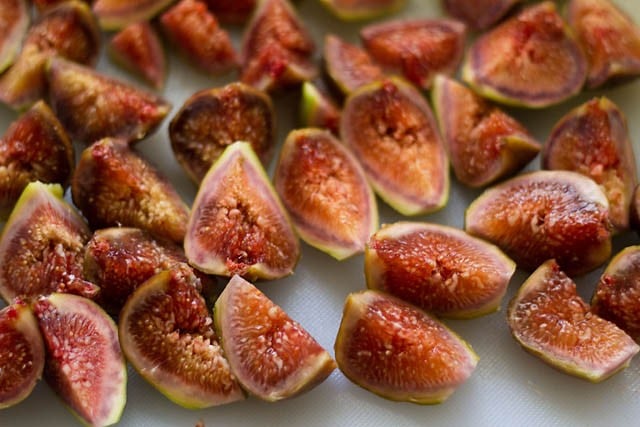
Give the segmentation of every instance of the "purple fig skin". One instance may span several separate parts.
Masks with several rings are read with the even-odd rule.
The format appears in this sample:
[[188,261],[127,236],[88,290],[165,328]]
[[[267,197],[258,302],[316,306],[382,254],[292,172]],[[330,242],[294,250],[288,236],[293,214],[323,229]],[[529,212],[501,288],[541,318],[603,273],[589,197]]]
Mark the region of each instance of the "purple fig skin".
[[136,22],[149,21],[176,0],[130,0],[126,1],[118,0],[94,0],[92,8],[93,12],[97,18],[100,26],[104,30],[110,31],[123,29],[127,26]]
[[454,17],[463,21],[470,27],[476,30],[485,30],[491,27],[502,19],[516,4],[523,0],[443,0],[443,6],[448,13]]
[[16,58],[19,54],[24,37],[30,24],[30,15],[28,9],[28,2],[25,0],[5,0],[0,11],[0,40],[2,40],[0,47],[0,73],[4,72],[7,68],[11,66]]

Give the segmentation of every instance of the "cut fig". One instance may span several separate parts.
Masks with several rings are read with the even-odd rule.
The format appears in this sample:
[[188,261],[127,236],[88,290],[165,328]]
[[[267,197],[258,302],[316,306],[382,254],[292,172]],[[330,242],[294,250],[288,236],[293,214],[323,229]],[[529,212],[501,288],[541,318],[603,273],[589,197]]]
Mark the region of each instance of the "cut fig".
[[44,366],[44,347],[41,335],[35,317],[27,304],[21,301],[17,301],[12,304],[0,310],[0,367],[0,409],[7,408],[21,402],[30,395],[37,382],[41,378]]
[[271,158],[275,144],[276,121],[274,108],[270,97],[265,93],[240,82],[235,82],[222,87],[203,90],[195,93],[188,99],[172,120],[169,129],[172,150],[180,164],[195,183],[200,183],[211,166],[220,156],[226,147],[236,141],[245,141],[250,143],[264,165],[268,165]]
[[51,58],[48,69],[49,97],[52,108],[73,139],[77,140],[87,145],[106,137],[122,138],[132,142],[139,140],[153,132],[170,110],[170,105],[159,97],[130,85],[101,74],[89,68],[58,58]]
[[609,202],[610,220],[617,231],[627,230],[629,226],[629,215],[633,192],[638,181],[634,154],[625,115],[614,103],[605,97],[593,99],[577,107],[564,116],[553,128],[543,151],[542,167],[546,169],[575,171],[591,178],[600,185]]
[[85,298],[73,295],[54,293],[47,297],[42,297],[34,303],[34,311],[44,338],[46,353],[44,376],[48,383],[58,395],[85,424],[96,426],[108,426],[118,422],[125,406],[127,377],[125,361],[120,348],[116,326],[111,318],[95,303]]
[[442,208],[448,199],[449,189],[448,159],[429,105],[419,92],[408,83],[396,78],[392,78],[363,86],[347,98],[341,118],[340,133],[344,142],[360,161],[372,186],[379,196],[395,209],[405,215],[425,214]]
[[229,282],[216,302],[214,312],[214,322],[230,366],[243,388],[258,398],[272,402],[296,396],[315,387],[326,379],[336,367],[334,360],[303,327],[253,285],[240,277],[235,275]]
[[375,197],[357,160],[332,134],[324,130],[307,128],[291,131],[284,142],[274,176],[275,188],[289,213],[300,237],[309,244],[340,260],[362,252],[369,237],[378,228],[378,213]]
[[472,28],[478,30],[484,30],[489,28],[501,20],[517,3],[521,2],[521,0],[443,0],[443,5],[446,11],[454,17],[463,21]]
[[[58,5],[64,2],[70,0],[32,0],[32,2],[36,8],[38,12],[42,13],[46,12],[46,10]],[[90,3],[90,0],[80,0],[86,3]]]
[[436,404],[444,401],[471,376],[479,359],[470,346],[443,324],[427,313],[390,295],[377,291],[367,290],[351,294],[347,297],[341,322],[335,344],[336,361],[343,374],[354,383],[386,399],[422,404]]
[[568,21],[585,53],[589,66],[587,84],[588,88],[597,88],[609,83],[624,81],[640,76],[640,29],[626,13],[612,2],[607,0],[570,0],[568,7]]
[[587,76],[587,63],[580,47],[574,39],[558,12],[554,3],[550,1],[544,1],[527,7],[513,17],[500,24],[479,37],[469,48],[463,71],[463,79],[471,85],[475,91],[485,97],[507,104],[532,108],[541,108],[559,103],[575,95],[581,90]]
[[46,183],[59,183],[66,187],[70,181],[74,165],[74,150],[71,142],[64,129],[46,103],[39,101],[29,110],[12,123],[0,141],[0,218],[6,218],[13,208],[20,195],[30,181],[40,181]]
[[365,256],[365,274],[368,288],[387,292],[426,311],[442,317],[457,318],[472,318],[498,310],[516,267],[515,263],[502,253],[500,249],[484,241],[472,237],[460,230],[440,225],[424,223],[399,222],[384,227],[372,236],[367,245]]
[[329,130],[335,135],[339,134],[340,109],[329,95],[310,82],[304,82],[302,86],[302,95],[300,113],[300,119],[301,127],[308,127],[323,128]]
[[209,9],[221,22],[235,24],[243,24],[250,18],[256,6],[257,0],[205,0]]
[[553,259],[544,263],[527,279],[511,302],[508,313],[508,322],[514,337],[525,350],[537,356],[550,365],[566,373],[595,382],[600,382],[628,366],[631,358],[640,351],[640,347],[623,331],[613,324],[589,312],[589,307],[577,294],[576,285],[560,268]]
[[169,181],[153,166],[129,147],[125,140],[105,138],[86,148],[82,154],[73,177],[72,188],[72,196],[74,203],[82,212],[93,229],[117,226],[127,226],[141,228],[157,236],[181,243],[184,237],[189,214],[189,210]]
[[188,268],[176,267],[157,274],[135,290],[122,310],[119,321],[119,331],[122,348],[127,358],[139,374],[173,402],[188,408],[202,408],[229,403],[244,399],[244,394],[229,366],[214,330],[212,318],[204,300],[197,290],[198,280]]
[[371,24],[362,29],[360,35],[365,48],[374,60],[393,73],[399,73],[416,85],[425,89],[429,89],[436,74],[454,74],[462,59],[466,34],[466,26],[458,20],[439,18],[441,19],[395,20]]
[[577,173],[568,171],[538,171],[516,177],[485,191],[466,209],[465,228],[468,233],[494,243],[507,253],[521,268],[532,271],[548,259],[554,258],[569,275],[579,275],[591,271],[604,263],[611,255],[611,229],[608,204],[606,197],[600,188],[593,180]]
[[335,16],[344,21],[354,21],[374,19],[393,14],[405,6],[407,0],[321,0],[321,3]]
[[28,2],[25,0],[5,0],[0,11],[0,40],[3,40],[0,44],[0,73],[4,72],[14,61],[21,50],[22,42],[30,23],[30,16],[28,8]]
[[202,70],[213,75],[221,75],[235,69],[239,66],[239,58],[233,47],[228,33],[220,27],[215,16],[209,12],[204,2],[195,0],[181,0],[161,16],[161,22],[165,33],[181,53]]
[[499,108],[490,104],[463,85],[444,75],[439,75],[435,78],[431,94],[434,108],[453,171],[460,182],[471,187],[482,187],[509,176],[521,169],[531,161],[540,151],[541,146],[523,125]]
[[133,23],[138,22],[148,21],[176,0],[95,0],[92,7],[100,25],[105,30],[119,30]]

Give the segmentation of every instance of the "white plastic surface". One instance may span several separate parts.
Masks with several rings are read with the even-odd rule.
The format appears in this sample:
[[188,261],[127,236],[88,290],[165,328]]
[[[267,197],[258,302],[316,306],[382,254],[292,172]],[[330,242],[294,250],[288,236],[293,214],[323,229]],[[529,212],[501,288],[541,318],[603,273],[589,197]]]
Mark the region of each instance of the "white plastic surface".
[[[468,382],[460,387],[449,400],[438,406],[424,406],[386,401],[352,384],[337,370],[320,386],[297,398],[273,404],[265,403],[253,398],[226,406],[194,411],[181,408],[168,400],[129,369],[128,400],[120,425],[133,427],[194,426],[200,419],[208,426],[368,426],[537,426],[546,425],[569,426],[631,426],[640,424],[640,357],[633,360],[629,368],[601,384],[592,384],[558,372],[522,350],[511,337],[505,319],[505,306],[526,276],[519,271],[512,281],[501,311],[478,319],[445,322],[472,345],[480,357],[478,368]],[[304,244],[302,258],[293,276],[283,280],[259,283],[259,287],[305,327],[332,353],[346,294],[365,288],[362,255],[341,263]],[[171,53],[168,86],[163,94],[173,103],[173,109],[160,130],[147,140],[139,144],[141,151],[167,174],[190,203],[195,195],[195,188],[173,159],[166,130],[168,122],[189,95],[199,89],[220,86],[234,78],[214,79],[202,74]],[[523,121],[539,140],[544,141],[554,123],[570,109],[593,96],[605,93],[627,114],[637,157],[640,152],[640,80],[607,91],[586,93],[559,106],[542,111],[514,110],[514,114]],[[0,411],[0,427],[45,425],[50,427],[80,425],[44,382],[40,382],[27,400],[12,408]],[[343,24],[333,17],[315,0],[300,0],[299,11],[320,47],[324,33],[333,32],[353,42],[357,42],[357,31],[364,24]],[[465,207],[480,193],[462,187],[453,181],[449,204],[440,213],[413,219],[462,226]],[[297,93],[277,97],[279,145],[298,116]],[[439,0],[408,0],[408,7],[395,17],[432,17],[441,15]],[[589,299],[599,274],[599,270],[579,280],[581,295]],[[393,222],[402,218],[379,200],[381,222]],[[0,134],[17,115],[0,106]],[[640,242],[636,235],[630,233],[615,239],[616,249]],[[103,59],[98,67],[107,73],[136,82]],[[618,1],[640,23],[640,4]],[[239,45],[240,29],[233,29],[235,44]],[[540,161],[537,157],[528,168],[537,168]]]

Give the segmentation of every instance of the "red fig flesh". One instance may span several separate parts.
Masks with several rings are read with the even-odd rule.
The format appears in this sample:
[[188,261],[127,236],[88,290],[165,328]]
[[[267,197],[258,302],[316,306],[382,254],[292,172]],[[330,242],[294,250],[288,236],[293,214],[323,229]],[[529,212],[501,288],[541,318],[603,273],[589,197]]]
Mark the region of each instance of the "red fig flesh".
[[21,45],[30,23],[30,17],[28,9],[28,2],[25,0],[6,0],[3,4],[0,13],[0,44],[0,73],[7,69],[13,62],[20,52]]

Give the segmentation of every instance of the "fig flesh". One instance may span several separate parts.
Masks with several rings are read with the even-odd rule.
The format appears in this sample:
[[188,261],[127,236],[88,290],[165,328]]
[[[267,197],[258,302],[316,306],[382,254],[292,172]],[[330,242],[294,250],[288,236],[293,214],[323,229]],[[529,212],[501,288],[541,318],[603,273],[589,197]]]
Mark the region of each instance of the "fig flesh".
[[358,21],[378,18],[392,14],[401,9],[405,6],[407,0],[321,0],[321,2],[330,12],[341,20],[346,21]]
[[226,276],[240,275],[249,279],[277,279],[291,274],[299,258],[300,252],[299,240],[293,229],[288,216],[257,157],[248,142],[237,142],[228,146],[203,179],[193,204],[184,242],[185,253],[191,265],[205,273]]
[[337,366],[328,352],[297,322],[253,285],[240,277],[235,275],[229,282],[216,302],[214,312],[215,317],[214,321],[230,366],[243,388],[258,398],[272,402],[296,396],[313,388],[324,381]]
[[257,0],[205,0],[209,9],[221,22],[235,24],[243,24],[250,18],[256,6]]
[[244,394],[230,368],[215,332],[211,316],[204,300],[197,290],[197,279],[190,270],[183,267],[176,267],[156,274],[135,290],[122,310],[119,321],[119,332],[122,348],[128,360],[140,375],[173,402],[188,408],[202,408],[229,403],[244,399]]
[[289,213],[299,235],[307,243],[340,260],[362,252],[369,237],[378,228],[378,214],[375,196],[357,159],[328,131],[310,128],[291,131],[284,142],[274,176],[275,188]]
[[339,134],[340,109],[329,95],[314,84],[310,82],[304,82],[302,86],[302,95],[300,113],[300,123],[302,128],[308,128],[310,127],[327,129],[335,135]]
[[441,208],[446,204],[449,192],[449,180],[447,155],[429,105],[419,92],[408,83],[396,78],[391,78],[361,87],[347,98],[341,117],[340,133],[344,142],[360,161],[370,182],[376,193],[392,207],[404,215],[426,214]]
[[514,337],[525,350],[537,356],[550,365],[569,374],[599,383],[627,366],[631,358],[640,351],[640,347],[623,331],[614,324],[599,317],[589,311],[589,307],[577,294],[576,285],[560,268],[554,260],[549,260],[540,266],[524,283],[510,304],[508,315],[508,322]]
[[365,274],[368,288],[387,292],[426,311],[442,317],[457,318],[472,318],[498,310],[516,265],[496,247],[479,239],[474,238],[460,230],[435,224],[399,222],[384,227],[372,236],[367,245],[365,256]]
[[92,8],[94,13],[102,29],[110,31],[113,30],[119,30],[133,23],[138,22],[148,21],[172,3],[175,0],[94,0]]
[[586,273],[603,264],[611,255],[611,231],[608,202],[603,192],[593,180],[574,172],[566,171],[537,171],[513,178],[485,191],[468,207],[465,218],[465,230],[470,234],[494,243],[513,259],[520,268],[531,271],[535,269],[548,259],[555,258],[566,273],[572,276]]
[[454,17],[463,21],[467,25],[476,30],[484,30],[489,28],[501,20],[517,3],[521,2],[521,0],[443,0],[443,5],[446,11]]
[[372,290],[367,290],[351,294],[347,297],[339,330],[335,343],[335,353],[338,366],[344,375],[354,383],[386,399],[422,404],[436,404],[444,401],[472,375],[479,358],[468,345],[452,331],[429,314],[388,294]]
[[483,96],[505,104],[533,108],[541,108],[559,103],[575,95],[581,90],[587,76],[587,63],[582,51],[559,14],[554,3],[550,1],[545,1],[527,7],[512,17],[480,36],[469,48],[463,69],[463,78],[478,93]]
[[587,102],[570,111],[554,126],[544,148],[542,159],[542,167],[546,169],[575,171],[589,177],[599,184],[607,197],[610,208],[610,220],[617,231],[628,230],[630,207],[634,189],[638,181],[634,154],[625,115],[614,103],[605,97],[599,97]]
[[3,40],[0,44],[0,73],[4,72],[9,67],[10,67],[20,52],[22,42],[30,23],[30,16],[28,8],[28,2],[25,0],[6,0],[0,12],[0,40]]

